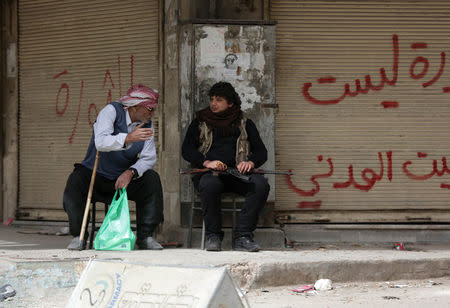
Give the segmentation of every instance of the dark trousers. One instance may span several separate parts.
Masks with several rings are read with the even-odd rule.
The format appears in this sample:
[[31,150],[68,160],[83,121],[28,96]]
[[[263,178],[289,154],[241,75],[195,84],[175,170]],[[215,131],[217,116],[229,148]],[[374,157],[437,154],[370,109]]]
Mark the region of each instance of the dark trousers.
[[245,196],[245,203],[242,208],[239,217],[233,236],[235,238],[243,236],[253,237],[253,232],[256,228],[259,215],[265,204],[269,193],[270,187],[266,179],[261,174],[251,174],[249,181],[242,180],[230,175],[220,175],[216,176],[211,173],[207,173],[198,178],[194,179],[194,184],[200,194],[207,235],[216,234],[223,238],[221,211],[221,194],[224,192],[233,192]]
[[[128,199],[136,202],[137,235],[137,239],[144,239],[149,236],[152,236],[155,229],[163,220],[163,195],[161,183],[158,173],[152,170],[147,170],[140,178],[131,181],[127,188],[127,193]],[[63,197],[63,205],[69,220],[69,227],[71,235],[76,236],[80,234],[85,207],[92,171],[80,164],[75,164],[75,168],[68,178]],[[93,190],[93,197],[100,196],[104,200],[112,200],[115,192],[115,184],[116,180],[110,180],[98,174],[97,173]]]

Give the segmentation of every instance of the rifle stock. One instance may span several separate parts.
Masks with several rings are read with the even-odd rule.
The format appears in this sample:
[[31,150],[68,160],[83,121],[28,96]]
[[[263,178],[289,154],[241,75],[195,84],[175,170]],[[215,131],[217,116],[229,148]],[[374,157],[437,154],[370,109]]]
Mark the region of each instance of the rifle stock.
[[277,171],[273,170],[255,169],[249,172],[250,173],[243,174],[238,171],[237,168],[229,168],[223,171],[218,171],[207,168],[194,168],[192,169],[184,169],[180,170],[180,174],[197,174],[202,173],[211,172],[219,174],[228,174],[241,178],[245,177],[248,181],[248,174],[253,174],[251,173],[260,174],[272,174],[289,175],[293,175],[293,172],[289,171]]
[[182,169],[180,170],[180,174],[192,174],[203,173],[207,172],[212,171],[212,169],[206,168],[195,168],[191,169]]

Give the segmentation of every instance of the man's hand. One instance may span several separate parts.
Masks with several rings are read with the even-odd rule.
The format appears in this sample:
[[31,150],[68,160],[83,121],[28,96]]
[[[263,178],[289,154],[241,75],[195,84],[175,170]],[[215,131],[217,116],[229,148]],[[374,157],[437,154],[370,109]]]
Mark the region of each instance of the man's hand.
[[149,140],[153,135],[153,130],[150,128],[142,128],[142,126],[146,124],[144,123],[140,123],[134,130],[128,134],[125,140],[125,144],[133,143],[143,141]]
[[203,164],[204,167],[214,170],[223,171],[227,169],[227,165],[222,162],[218,160],[211,161],[207,160],[205,160]]
[[242,162],[238,164],[237,168],[239,172],[243,174],[252,171],[254,169],[255,165],[252,161],[242,161]]
[[118,190],[116,189],[126,188],[131,181],[133,177],[133,172],[130,170],[125,170],[117,179],[115,185],[115,189]]

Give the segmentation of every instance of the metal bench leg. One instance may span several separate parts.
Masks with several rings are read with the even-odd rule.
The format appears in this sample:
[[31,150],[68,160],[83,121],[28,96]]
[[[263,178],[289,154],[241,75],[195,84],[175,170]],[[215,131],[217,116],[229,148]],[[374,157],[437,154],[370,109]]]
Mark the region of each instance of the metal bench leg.
[[188,228],[189,228],[188,232],[187,247],[190,248],[192,247],[192,236],[193,220],[195,201],[195,193],[192,189],[191,194],[192,194],[191,199],[191,204],[190,211],[189,224]]
[[236,197],[234,194],[232,198],[233,205],[232,218],[232,223],[231,238],[232,248],[234,251],[234,230],[236,226]]
[[205,237],[206,231],[205,222],[203,218],[202,232],[201,243],[201,249],[204,250],[205,248]]

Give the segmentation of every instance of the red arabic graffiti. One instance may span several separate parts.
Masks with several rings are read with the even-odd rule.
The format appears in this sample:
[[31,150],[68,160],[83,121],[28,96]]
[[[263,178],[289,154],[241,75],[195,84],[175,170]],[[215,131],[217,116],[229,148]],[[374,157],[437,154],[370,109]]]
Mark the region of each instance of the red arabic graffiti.
[[71,134],[69,138],[69,142],[70,144],[74,141],[73,140],[76,130],[77,126],[80,112],[81,109],[82,97],[84,86],[84,80],[81,80],[80,92],[79,99],[78,108],[76,117],[75,121]]
[[[383,152],[378,152],[379,169],[377,173],[374,169],[366,168],[359,173],[363,183],[356,181],[354,173],[354,167],[352,163],[348,167],[348,179],[344,182],[337,182],[333,183],[333,188],[338,189],[345,189],[351,187],[366,192],[370,191],[374,187],[376,183],[381,181],[386,173],[387,181],[391,182],[393,178],[393,151],[386,151],[386,159],[383,159]],[[447,164],[446,157],[441,157],[441,168],[439,167],[438,160],[434,159],[432,162],[432,169],[429,173],[423,174],[415,174],[410,170],[413,164],[411,160],[405,161],[402,165],[402,172],[410,179],[420,181],[425,181],[435,176],[440,177],[446,174],[450,174],[450,170]],[[313,175],[309,178],[314,187],[310,190],[304,190],[298,187],[293,183],[291,175],[286,175],[285,179],[288,186],[292,191],[303,197],[312,197],[319,193],[321,188],[317,179],[331,177],[334,172],[334,165],[332,159],[328,157],[328,172]],[[304,201],[300,202],[298,208],[320,208],[322,201],[318,200],[315,201]],[[428,154],[423,152],[417,152],[417,158],[424,159],[428,157]],[[439,188],[450,189],[450,183],[441,183]],[[323,161],[322,154],[318,158],[319,163]]]
[[[297,193],[302,196],[313,196],[319,192],[320,190],[320,186],[317,180],[316,179],[320,178],[324,178],[332,176],[334,170],[333,165],[333,164],[330,157],[327,161],[329,165],[329,172],[324,174],[319,174],[311,176],[310,180],[315,186],[315,188],[314,188],[309,191],[305,191],[299,188],[298,188],[292,183],[291,176],[286,177],[287,183],[287,184],[291,189]],[[324,156],[320,155],[317,157],[319,162],[322,162]],[[291,171],[292,173],[292,170],[288,170]]]
[[[361,85],[361,80],[356,78],[354,82],[355,86],[355,91],[351,91],[350,83],[345,83],[344,87],[344,91],[342,95],[334,99],[322,100],[312,96],[310,90],[312,86],[311,82],[304,83],[302,91],[304,98],[312,104],[325,105],[337,104],[342,101],[347,97],[354,97],[360,94],[366,94],[370,91],[379,91],[383,90],[385,86],[395,86],[398,80],[399,60],[400,51],[399,44],[399,37],[396,33],[392,37],[393,62],[392,67],[392,80],[387,77],[385,68],[381,68],[379,69],[381,80],[377,86],[372,83],[372,78],[368,73],[364,78],[364,89]],[[410,66],[409,73],[411,78],[417,80],[425,77],[428,71],[429,66],[429,62],[425,57],[417,56],[412,62]],[[446,56],[445,52],[441,52],[441,60],[439,70],[434,77],[422,84],[423,89],[436,83],[442,75],[444,70],[446,60]],[[317,78],[317,84],[331,84],[336,82],[336,78],[333,76],[328,76]],[[380,104],[385,108],[398,108],[399,104],[397,101],[384,101]],[[425,49],[429,46],[425,43],[414,43],[410,45],[413,50]],[[421,72],[416,72],[416,67],[419,63],[423,65]],[[443,87],[443,93],[450,93],[450,87]]]
[[[421,56],[417,56],[414,60],[410,66],[410,77],[414,79],[419,79],[424,77],[427,73],[429,66],[429,61],[425,58]],[[435,83],[441,76],[444,70],[445,64],[446,55],[445,52],[441,52],[441,61],[440,68],[437,74],[430,80],[421,85],[425,88]],[[413,50],[419,49],[425,49],[428,47],[426,43],[414,43],[410,45]],[[417,63],[423,63],[424,65],[422,70],[419,74],[415,74],[415,68]]]
[[316,201],[303,201],[299,202],[299,204],[298,208],[310,208],[317,209],[321,207],[322,201],[320,200]]
[[[433,160],[432,167],[433,165],[433,169],[430,173],[421,175],[416,175],[409,171],[408,167],[413,163],[409,160],[403,163],[402,168],[403,172],[411,179],[416,180],[426,180],[436,175],[436,176],[440,177],[444,175],[445,173],[450,174],[450,170],[448,168],[446,160],[446,157],[442,157],[442,170],[438,170],[438,164],[437,160]],[[429,155],[427,153],[419,152],[417,154],[418,159],[419,158],[425,158]],[[449,184],[441,183],[441,188],[448,188]]]
[[[373,187],[375,183],[383,178],[384,170],[384,166],[381,152],[378,152],[378,156],[380,164],[380,169],[378,174],[373,170],[368,168],[364,169],[361,173],[362,178],[367,184],[365,185],[357,183],[354,178],[353,171],[353,165],[350,165],[348,169],[349,178],[346,182],[340,183],[334,183],[333,186],[335,188],[346,188],[352,185],[354,187],[361,190],[365,191],[369,191]],[[372,177],[367,177],[368,172]]]
[[[62,83],[58,91],[56,99],[56,103],[55,107],[56,109],[56,113],[58,116],[62,116],[67,108],[69,101],[69,85],[68,87],[67,83]],[[65,89],[66,91],[66,97],[65,104],[61,112],[58,107],[59,97],[60,94],[62,89]],[[63,75],[69,73],[67,72],[69,71],[65,70],[64,71],[54,76],[53,79],[56,79]]]
[[[70,99],[70,87],[66,82],[62,82],[56,95],[56,100],[55,109],[56,115],[62,117],[65,113],[69,105]],[[69,144],[72,144],[78,125],[82,102],[83,102],[83,92],[85,85],[84,80],[81,80],[80,91],[78,102],[76,117],[73,126],[72,131],[68,139]],[[106,104],[112,101],[112,89],[116,88],[113,78],[109,69],[105,70],[104,79],[102,89],[106,88],[108,81],[109,83],[106,99]],[[95,103],[91,102],[88,107],[88,114],[87,123],[92,127],[98,114],[98,110]],[[118,73],[119,96],[122,96],[122,88],[121,71],[120,56],[117,57]],[[130,86],[133,86],[134,56],[130,54]],[[63,71],[54,75],[53,79],[57,79],[69,74],[68,70],[64,69]],[[65,90],[65,99],[63,104],[60,104],[60,97]]]

